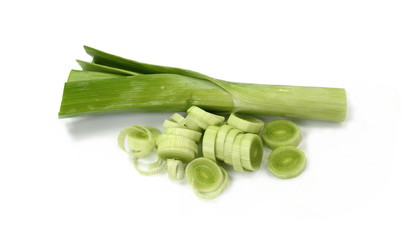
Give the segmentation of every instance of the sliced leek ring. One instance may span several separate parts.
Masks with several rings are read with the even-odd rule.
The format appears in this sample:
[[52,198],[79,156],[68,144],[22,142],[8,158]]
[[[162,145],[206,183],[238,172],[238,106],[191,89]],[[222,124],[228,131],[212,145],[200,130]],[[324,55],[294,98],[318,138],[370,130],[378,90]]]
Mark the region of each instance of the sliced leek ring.
[[261,138],[257,135],[255,134],[247,133],[241,141],[241,148],[240,146],[241,155],[240,153],[241,163],[242,167],[246,169],[251,171],[255,171],[259,169],[260,168],[264,152],[263,145]]
[[158,149],[165,148],[186,148],[191,150],[196,154],[198,154],[198,146],[195,141],[191,139],[186,137],[168,134],[161,134],[158,138],[157,143]]
[[176,121],[166,119],[163,123],[163,127],[164,129],[171,128],[176,128],[181,127],[179,128],[184,128],[186,127],[182,124],[175,122]]
[[216,150],[215,148],[216,154],[216,159],[219,160],[223,161],[224,159],[224,146],[227,134],[233,127],[232,127],[229,125],[222,125],[219,129],[216,139]]
[[206,130],[204,134],[202,145],[202,149],[204,157],[210,159],[214,161],[216,161],[216,149],[215,151],[216,144],[216,140],[219,129],[219,127],[215,126],[209,126]]
[[306,158],[304,152],[297,148],[293,146],[282,146],[277,148],[271,152],[268,158],[268,166],[273,175],[277,176],[279,178],[286,179],[295,177],[299,175],[304,171],[306,164]]
[[166,147],[168,148],[162,147],[164,148],[158,148],[157,151],[158,156],[163,159],[176,159],[180,160],[185,163],[187,163],[195,159],[196,155],[194,151],[190,149],[182,147]]
[[171,128],[166,128],[164,131],[165,134],[175,135],[179,136],[186,137],[193,140],[197,143],[201,140],[202,135],[201,132],[195,131],[187,128],[173,127],[169,127]]
[[185,175],[185,169],[184,165],[180,160],[172,159],[167,159],[167,170],[169,178],[173,180],[178,181],[183,179]]
[[198,119],[206,123],[204,130],[209,126],[218,126],[222,124],[224,122],[225,118],[222,116],[216,115],[208,112],[196,106],[191,106],[187,111],[188,114],[191,115],[195,116]]
[[192,185],[193,189],[197,196],[204,198],[211,199],[217,196],[223,191],[227,184],[228,176],[224,169],[217,165],[217,163],[209,159],[205,158],[197,158],[188,164],[186,168],[186,177],[189,183]]
[[132,158],[134,167],[140,174],[148,176],[160,173],[164,170],[166,166],[166,162],[160,158],[156,158],[156,160],[152,161],[144,161],[147,159],[139,158],[134,158],[135,157]]
[[138,125],[133,125],[133,126],[122,129],[118,137],[118,144],[120,148],[131,156],[136,157],[141,157],[145,156],[152,151],[156,144],[156,140],[160,134],[159,130],[151,127],[147,127]]
[[222,171],[224,180],[223,181],[221,185],[214,191],[210,192],[203,192],[198,190],[194,188],[193,190],[196,195],[201,198],[210,200],[215,198],[221,194],[225,189],[228,184],[229,180],[228,174],[224,168],[220,167],[221,171]]
[[232,154],[235,137],[236,138],[238,134],[244,133],[240,130],[235,128],[232,128],[228,133],[225,140],[224,145],[224,159],[223,157],[224,162],[230,165],[232,165]]
[[262,137],[265,144],[271,149],[275,149],[281,146],[298,146],[302,138],[300,130],[296,124],[291,121],[287,120],[274,120],[266,124],[262,132]]
[[232,113],[229,117],[227,121],[228,124],[247,133],[253,133],[257,134],[263,129],[264,125],[264,121],[256,117],[250,115],[239,113],[235,112],[237,113]]
[[240,133],[242,134],[238,134],[235,138],[232,149],[232,160],[231,160],[233,167],[235,171],[245,172],[245,170],[242,165],[241,156],[241,149],[243,146],[241,145],[242,139],[247,135]]
[[179,113],[175,113],[169,118],[172,120],[177,123],[181,123],[183,122],[185,118],[181,115]]
[[204,123],[200,122],[197,118],[189,114],[190,115],[187,115],[185,119],[181,123],[185,126],[192,130],[202,132],[203,130],[201,126],[203,126],[204,128]]

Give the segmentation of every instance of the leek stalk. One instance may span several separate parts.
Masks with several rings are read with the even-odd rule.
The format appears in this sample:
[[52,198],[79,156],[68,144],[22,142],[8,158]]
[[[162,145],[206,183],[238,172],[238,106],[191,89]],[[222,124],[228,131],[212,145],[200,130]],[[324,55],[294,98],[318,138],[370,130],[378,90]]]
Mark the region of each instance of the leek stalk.
[[[239,112],[243,113],[267,115],[341,122],[345,120],[346,112],[346,95],[344,89],[336,88],[308,87],[287,86],[229,82],[213,78],[200,73],[188,70],[142,63],[112,55],[89,47],[85,47],[86,51],[93,57],[93,63],[87,64],[81,61],[82,67],[87,66],[86,70],[91,70],[89,66],[104,66],[108,69],[117,69],[110,74],[127,73],[131,76],[122,76],[105,79],[96,79],[84,81],[68,81],[65,85],[59,116],[63,118],[84,115],[119,112],[178,112],[185,111],[192,106],[198,106],[207,111],[216,112]],[[91,68],[95,71],[104,72],[98,68]]]

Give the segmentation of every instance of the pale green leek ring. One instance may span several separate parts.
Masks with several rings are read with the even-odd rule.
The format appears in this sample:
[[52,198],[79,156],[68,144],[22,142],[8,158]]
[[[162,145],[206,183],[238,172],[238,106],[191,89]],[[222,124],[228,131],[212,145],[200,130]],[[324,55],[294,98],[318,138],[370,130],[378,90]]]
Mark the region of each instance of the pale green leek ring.
[[224,175],[217,163],[209,159],[205,158],[197,158],[188,164],[186,168],[186,177],[188,181],[193,187],[195,189],[201,192],[212,192],[218,190],[221,185],[223,184],[224,180]]
[[256,117],[250,115],[239,113],[235,112],[237,113],[232,113],[229,117],[227,121],[228,124],[247,133],[253,133],[257,134],[263,129],[264,125],[264,121]]
[[297,148],[293,146],[282,146],[272,151],[268,158],[268,166],[273,175],[277,176],[279,178],[286,179],[295,177],[299,175],[304,171],[306,164],[306,158],[304,152]]
[[216,161],[216,149],[215,151],[216,145],[216,140],[219,129],[219,127],[215,126],[209,126],[206,130],[204,134],[202,145],[203,156],[214,161]]
[[274,120],[266,124],[262,132],[262,137],[265,144],[271,149],[275,149],[281,146],[298,146],[302,138],[300,130],[296,124],[291,121],[287,120]]
[[118,144],[120,148],[131,156],[136,157],[142,157],[147,155],[156,145],[156,141],[159,135],[161,134],[159,130],[151,127],[146,127],[138,125],[133,125],[133,126],[122,129],[118,137]]
[[180,160],[172,159],[167,159],[167,170],[169,178],[173,180],[178,181],[183,179],[185,174],[185,169],[184,165]]

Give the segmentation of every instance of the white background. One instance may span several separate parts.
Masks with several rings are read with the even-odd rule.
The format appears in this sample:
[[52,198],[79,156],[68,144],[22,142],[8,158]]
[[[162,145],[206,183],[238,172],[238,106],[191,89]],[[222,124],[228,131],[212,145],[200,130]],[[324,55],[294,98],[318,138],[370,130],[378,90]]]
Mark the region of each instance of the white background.
[[[154,238],[203,239],[232,239],[241,237],[259,239],[410,239],[410,205],[411,161],[409,149],[409,120],[407,96],[411,74],[411,1],[346,0],[342,1],[319,0],[301,1],[39,1],[2,1],[0,9],[0,61],[1,65],[0,96],[1,116],[0,185],[0,239],[150,239]],[[298,120],[303,136],[301,147],[307,154],[308,166],[303,175],[291,180],[279,180],[268,172],[265,160],[258,173],[230,173],[231,184],[218,199],[207,201],[197,198],[186,183],[171,182],[165,174],[148,177],[139,175],[126,156],[116,145],[117,133],[124,127],[134,124],[159,126],[171,114],[122,114],[59,120],[57,116],[64,83],[71,68],[79,69],[74,59],[91,60],[82,50],[83,43],[121,56],[150,63],[187,68],[226,80],[242,82],[346,88],[348,97],[348,117],[345,123]]]

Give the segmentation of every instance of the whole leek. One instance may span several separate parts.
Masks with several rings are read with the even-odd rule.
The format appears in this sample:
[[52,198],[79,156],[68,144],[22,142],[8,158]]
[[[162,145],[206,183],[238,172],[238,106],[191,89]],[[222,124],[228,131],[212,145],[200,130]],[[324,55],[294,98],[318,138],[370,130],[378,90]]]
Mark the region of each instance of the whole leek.
[[[185,111],[192,106],[197,106],[212,112],[238,112],[256,114],[341,122],[345,120],[346,112],[346,95],[344,89],[336,88],[287,86],[244,83],[237,83],[220,80],[189,70],[142,63],[113,55],[85,46],[85,50],[93,57],[93,63],[89,64],[80,61],[83,70],[111,73],[102,77],[98,74],[86,74],[74,74],[65,85],[59,115],[62,118],[84,115],[120,112],[172,112]],[[83,76],[77,80],[76,76]]]

